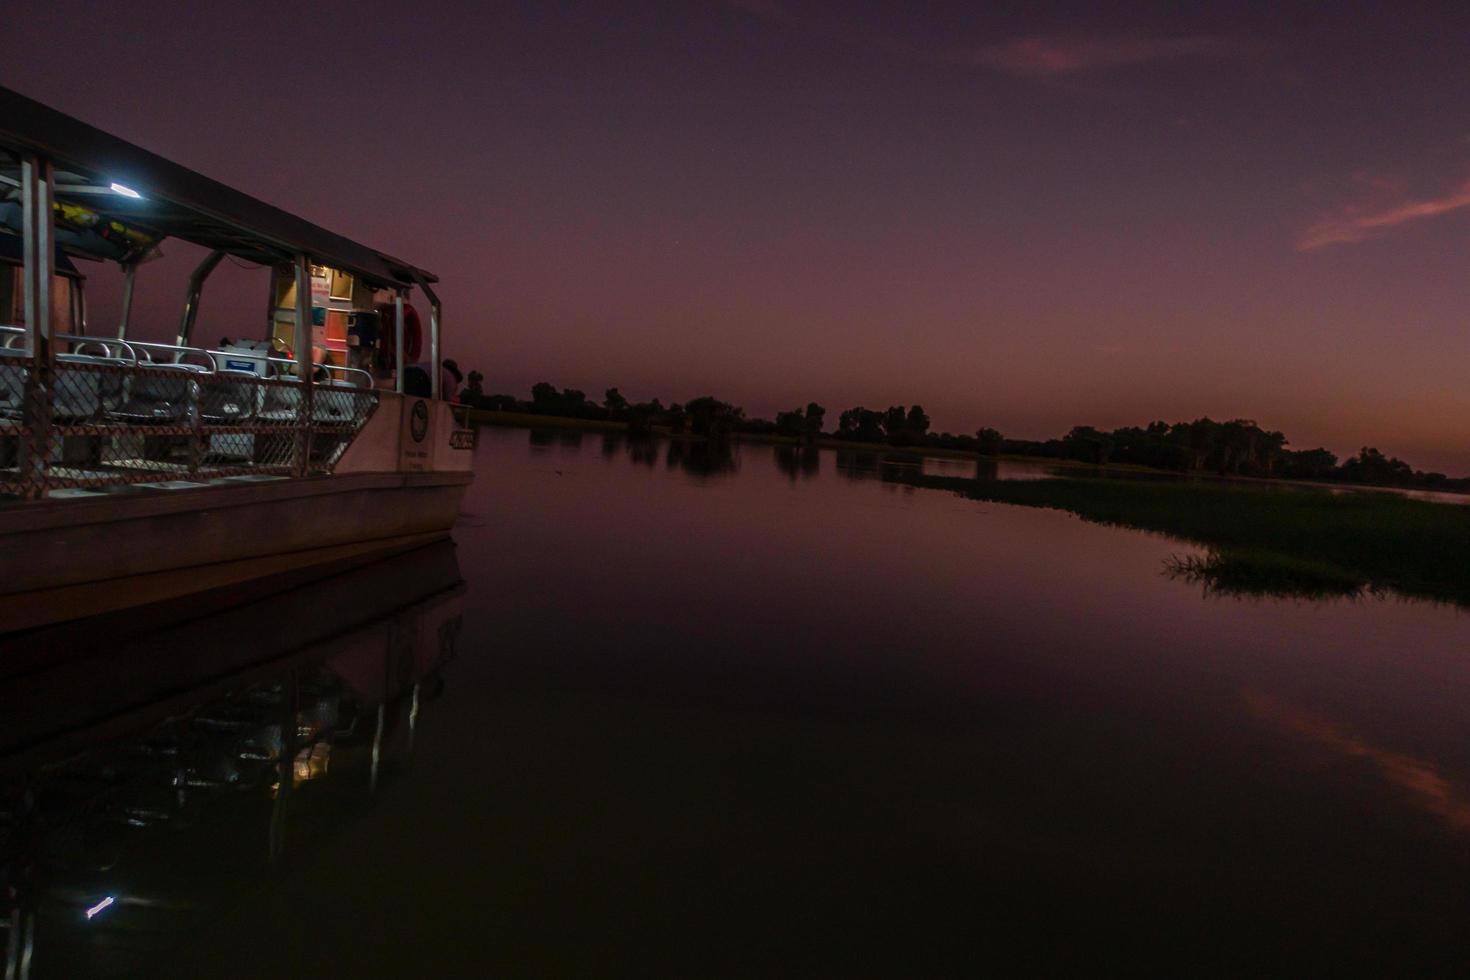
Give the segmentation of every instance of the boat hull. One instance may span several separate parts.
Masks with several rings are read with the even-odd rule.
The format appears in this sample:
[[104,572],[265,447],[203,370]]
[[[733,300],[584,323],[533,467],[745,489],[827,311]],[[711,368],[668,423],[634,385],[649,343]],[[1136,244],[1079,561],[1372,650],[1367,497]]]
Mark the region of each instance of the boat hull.
[[365,472],[309,478],[238,482],[87,499],[49,499],[0,511],[0,634],[172,598],[309,565],[416,546],[450,534],[471,472],[432,472]]
[[195,594],[180,602],[156,603],[0,638],[0,745],[0,776],[69,755],[99,740],[143,730],[223,692],[328,661],[339,676],[352,679],[352,690],[363,703],[379,703],[399,693],[389,686],[420,677],[444,657],[462,609],[464,587],[452,541],[442,540],[395,554],[331,562]]

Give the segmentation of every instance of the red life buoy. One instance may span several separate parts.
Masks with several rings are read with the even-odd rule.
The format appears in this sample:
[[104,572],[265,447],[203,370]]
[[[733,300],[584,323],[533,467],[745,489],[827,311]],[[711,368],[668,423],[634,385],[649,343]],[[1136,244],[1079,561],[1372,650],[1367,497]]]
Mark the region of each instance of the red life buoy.
[[[382,341],[382,349],[389,366],[396,365],[396,322],[395,303],[381,303],[376,305],[376,311],[379,315],[379,330]],[[405,365],[417,362],[421,355],[422,347],[422,334],[419,316],[413,305],[405,303],[404,308],[404,331]]]

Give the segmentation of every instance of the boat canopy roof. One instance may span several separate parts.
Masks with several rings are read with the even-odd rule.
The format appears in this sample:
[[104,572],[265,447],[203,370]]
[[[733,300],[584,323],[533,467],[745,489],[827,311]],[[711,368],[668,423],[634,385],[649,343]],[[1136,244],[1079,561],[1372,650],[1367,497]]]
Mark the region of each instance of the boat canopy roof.
[[[17,235],[0,234],[0,266],[22,266],[24,259],[22,239]],[[80,276],[79,270],[67,255],[58,246],[56,250],[53,271],[62,276],[75,278]]]
[[[19,188],[21,157],[33,153],[49,159],[55,168],[55,201],[106,233],[111,223],[153,239],[174,237],[252,261],[272,264],[290,261],[304,251],[314,262],[351,273],[377,288],[397,289],[437,281],[434,275],[243,193],[6,88],[0,86],[0,225],[19,231]],[[104,250],[87,248],[88,237],[58,237],[58,242],[75,254],[91,258],[118,257]]]

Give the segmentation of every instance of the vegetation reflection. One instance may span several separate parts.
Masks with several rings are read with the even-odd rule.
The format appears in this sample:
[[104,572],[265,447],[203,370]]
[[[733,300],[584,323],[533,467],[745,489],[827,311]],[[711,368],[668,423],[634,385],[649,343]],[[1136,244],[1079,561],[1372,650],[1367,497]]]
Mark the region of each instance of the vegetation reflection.
[[1223,595],[1266,595],[1326,598],[1392,591],[1409,596],[1470,606],[1470,569],[1463,557],[1470,549],[1470,512],[1459,506],[1419,500],[1384,491],[1335,493],[1298,487],[1250,486],[1175,481],[1080,478],[1001,480],[986,478],[983,467],[975,478],[924,474],[918,468],[893,466],[863,453],[864,459],[839,460],[839,468],[850,478],[873,476],[911,486],[948,490],[973,499],[1066,511],[1091,522],[1163,533],[1208,549],[1204,556],[1175,556],[1164,573]]

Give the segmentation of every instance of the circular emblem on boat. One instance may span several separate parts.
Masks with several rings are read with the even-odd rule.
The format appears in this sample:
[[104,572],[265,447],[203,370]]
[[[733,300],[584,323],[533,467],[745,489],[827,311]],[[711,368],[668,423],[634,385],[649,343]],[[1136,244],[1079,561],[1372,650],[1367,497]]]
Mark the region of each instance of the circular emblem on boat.
[[426,402],[418,399],[411,410],[410,429],[412,438],[416,442],[422,442],[427,435],[429,424],[429,413]]

